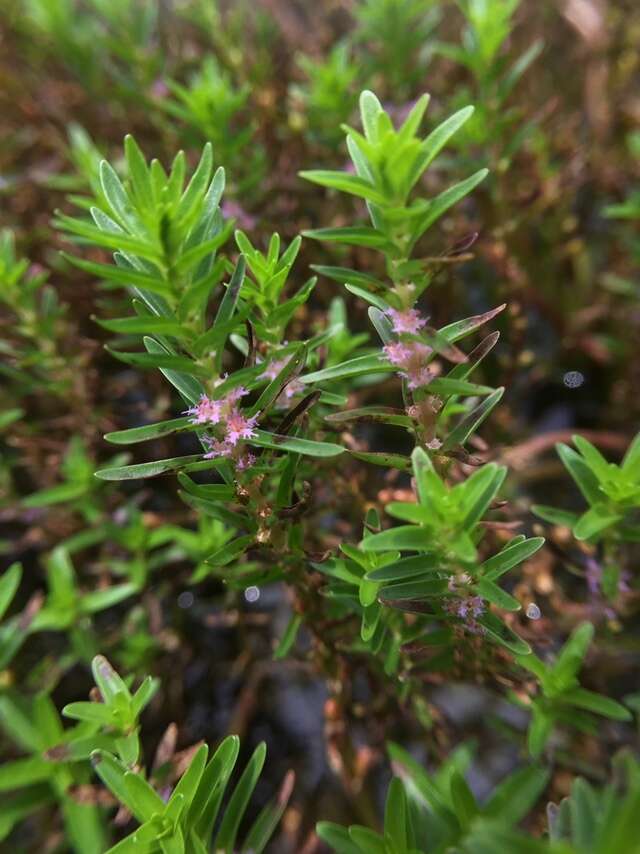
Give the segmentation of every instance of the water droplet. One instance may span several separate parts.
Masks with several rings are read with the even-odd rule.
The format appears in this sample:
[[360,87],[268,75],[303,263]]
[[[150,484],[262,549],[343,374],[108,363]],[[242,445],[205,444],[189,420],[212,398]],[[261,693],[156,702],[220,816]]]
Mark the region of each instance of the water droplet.
[[177,602],[179,607],[183,609],[188,609],[193,605],[194,601],[194,596],[190,591],[185,591],[178,595]]
[[526,609],[526,616],[530,619],[534,620],[538,620],[541,616],[541,611],[538,605],[534,603],[530,603]]
[[256,602],[260,596],[260,589],[256,586],[251,586],[245,589],[244,595],[247,602],[252,603]]
[[580,387],[585,381],[585,377],[581,372],[577,371],[570,371],[565,373],[563,379],[564,384],[567,388],[571,388],[571,389]]

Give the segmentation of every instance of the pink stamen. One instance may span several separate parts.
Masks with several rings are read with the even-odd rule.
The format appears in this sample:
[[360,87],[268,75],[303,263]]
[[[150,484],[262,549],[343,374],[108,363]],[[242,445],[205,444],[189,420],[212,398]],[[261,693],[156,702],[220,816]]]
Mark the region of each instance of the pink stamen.
[[386,312],[392,322],[393,329],[396,334],[418,334],[419,330],[426,325],[427,320],[421,316],[419,312],[413,308],[401,311],[391,308]]

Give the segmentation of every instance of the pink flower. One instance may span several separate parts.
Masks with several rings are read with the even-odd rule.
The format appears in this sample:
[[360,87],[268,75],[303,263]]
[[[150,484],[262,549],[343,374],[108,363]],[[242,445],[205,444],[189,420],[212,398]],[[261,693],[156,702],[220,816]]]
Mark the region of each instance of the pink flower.
[[407,344],[397,341],[399,342],[393,342],[384,346],[383,350],[389,361],[394,365],[403,367],[411,359],[411,346]]
[[239,228],[250,230],[254,228],[256,223],[256,219],[242,208],[239,203],[229,199],[222,201],[221,210],[225,219],[235,219]]
[[426,325],[427,320],[421,316],[416,309],[412,308],[401,311],[391,308],[386,312],[392,322],[394,332],[397,334],[417,334],[422,327]]
[[477,596],[473,596],[466,599],[461,600],[457,607],[457,613],[459,617],[463,619],[476,618],[482,615],[485,609],[484,603],[481,597]]
[[244,386],[239,386],[234,389],[230,390],[224,399],[229,406],[237,402],[240,398],[249,394],[248,390]]
[[254,429],[258,416],[247,417],[238,409],[237,402],[248,393],[246,388],[239,386],[229,391],[225,396],[215,400],[203,395],[197,405],[188,410],[188,414],[193,415],[192,423],[218,425],[224,432],[224,436],[204,436],[203,441],[207,450],[204,459],[212,459],[220,457],[227,457],[241,470],[248,467],[255,459],[251,454],[243,453],[238,443],[256,436]]
[[226,426],[225,441],[231,447],[235,446],[240,439],[249,439],[256,436],[254,429],[257,419],[256,415],[247,419],[241,412],[235,410],[230,412],[226,419]]
[[204,456],[205,459],[211,459],[229,455],[232,449],[225,441],[219,441],[207,436],[203,437],[203,441],[207,446],[209,450]]
[[481,616],[486,610],[484,600],[479,596],[461,596],[447,601],[444,605],[444,609],[453,616],[458,618],[463,621],[467,630],[475,634],[479,634],[484,632],[482,625],[477,622],[477,618]]
[[265,379],[274,380],[286,365],[288,360],[285,358],[282,359],[272,360],[265,369],[262,374],[259,375],[258,379]]
[[241,386],[229,391],[227,395],[219,399],[211,399],[206,395],[202,395],[198,404],[185,411],[188,414],[194,416],[191,420],[193,424],[217,424],[224,420],[235,409],[235,405],[240,398],[248,394],[248,390]]
[[408,382],[409,389],[413,390],[427,386],[434,378],[435,374],[430,371],[426,366],[420,366],[407,371],[404,375]]
[[222,416],[223,400],[212,400],[203,394],[197,404],[186,411],[186,414],[194,416],[191,420],[192,423],[199,424],[203,424],[207,423],[216,424],[220,422]]
[[420,342],[413,341],[407,343],[395,342],[385,345],[384,352],[391,364],[401,367],[400,375],[408,381],[409,388],[413,390],[428,385],[436,375],[424,364],[433,351],[431,347]]
[[152,96],[159,99],[163,99],[168,95],[170,90],[165,81],[158,77],[152,84],[150,88],[150,92]]
[[236,467],[238,471],[243,471],[249,468],[256,460],[255,456],[249,452],[244,454],[238,459]]

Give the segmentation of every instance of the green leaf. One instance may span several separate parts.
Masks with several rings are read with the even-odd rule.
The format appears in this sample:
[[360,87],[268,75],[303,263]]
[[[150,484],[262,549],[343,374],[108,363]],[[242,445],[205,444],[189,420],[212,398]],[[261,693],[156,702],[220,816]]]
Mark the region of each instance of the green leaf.
[[504,624],[495,614],[488,611],[478,618],[478,621],[483,627],[490,638],[501,645],[504,646],[516,655],[527,655],[531,651],[529,645]]
[[276,798],[265,806],[250,829],[241,850],[241,854],[261,854],[272,836],[288,803],[292,793],[296,775],[290,770],[286,776]]
[[332,457],[343,453],[345,449],[341,446],[333,443],[314,441],[306,439],[269,433],[258,429],[255,437],[248,440],[251,445],[277,450],[283,450],[315,457]]
[[358,357],[343,363],[316,371],[299,378],[301,383],[308,384],[367,374],[393,372],[396,368],[377,354]]
[[573,631],[561,651],[555,663],[550,669],[555,684],[558,688],[563,689],[571,685],[581,667],[594,635],[594,626],[588,622],[584,622]]
[[[178,391],[186,402],[193,405],[197,402],[205,391],[204,387],[199,380],[194,377],[191,370],[187,373],[177,371],[161,367],[160,371],[165,377]],[[143,340],[145,347],[149,353],[167,353],[166,349],[158,341],[146,336]]]
[[412,422],[411,418],[405,414],[403,410],[382,406],[366,406],[360,408],[333,413],[325,417],[325,421],[332,424],[339,424],[352,421],[378,422],[407,427],[411,426]]
[[3,729],[17,745],[30,752],[39,752],[43,749],[42,736],[24,710],[13,698],[5,694],[0,696],[0,725]]
[[199,484],[195,482],[184,473],[179,472],[177,477],[179,482],[184,489],[190,494],[209,501],[221,501],[227,503],[231,502],[235,496],[235,488],[231,485],[217,483],[213,484]]
[[487,560],[479,566],[479,574],[488,580],[494,582],[514,566],[529,558],[542,547],[545,541],[543,537],[538,537],[526,539],[521,536],[513,539],[498,553]]
[[625,474],[631,478],[640,481],[640,432],[638,432],[628,448],[622,462],[621,467]]
[[475,586],[475,589],[480,596],[503,610],[512,611],[517,611],[521,609],[521,605],[519,601],[491,581],[485,578],[480,580]]
[[15,595],[20,584],[22,576],[22,568],[21,564],[16,562],[11,565],[4,573],[0,579],[0,619],[2,619]]
[[533,758],[538,758],[541,754],[551,734],[553,726],[553,720],[539,705],[534,705],[532,709],[532,718],[529,726],[527,742],[529,751]]
[[386,199],[384,194],[368,181],[361,177],[344,172],[325,170],[308,170],[297,173],[303,178],[315,184],[351,194],[379,204],[384,204]]
[[105,703],[109,704],[119,693],[126,697],[130,697],[129,691],[124,681],[106,658],[102,655],[96,655],[92,661],[92,674]]
[[434,548],[434,540],[433,535],[429,530],[412,525],[406,525],[392,528],[370,536],[360,542],[360,548],[366,551],[386,551],[397,550],[401,551],[410,550],[427,551]]
[[490,463],[478,469],[461,485],[462,491],[461,509],[464,515],[461,523],[465,529],[471,529],[482,517],[499,491],[506,476],[507,470],[505,466],[498,466],[494,463]]
[[149,211],[153,210],[155,203],[154,195],[148,168],[144,157],[136,141],[132,135],[127,134],[124,141],[126,158],[128,171],[131,178],[133,191],[136,197],[139,206]]
[[93,318],[98,324],[109,331],[125,335],[134,334],[159,334],[185,338],[188,334],[179,322],[170,318],[145,315],[106,320]]
[[282,637],[278,643],[273,655],[274,660],[280,660],[286,658],[296,640],[298,632],[302,624],[302,617],[298,614],[294,614],[290,619],[284,632]]
[[573,783],[569,800],[569,809],[571,820],[571,832],[572,842],[581,850],[588,851],[589,849],[594,850],[593,843],[597,833],[597,819],[599,810],[601,806],[594,790],[584,779],[578,778]]
[[131,267],[126,267],[110,264],[103,264],[85,260],[63,252],[62,256],[70,263],[76,267],[104,281],[112,281],[126,288],[139,288],[154,294],[165,296],[169,295],[171,291],[170,285],[159,273],[155,274],[144,273]]
[[609,463],[594,445],[580,435],[573,435],[572,439],[575,445],[596,477],[598,481],[607,479],[610,469]]
[[114,350],[107,345],[107,350],[113,357],[126,364],[145,369],[164,369],[181,372],[190,376],[206,378],[210,376],[211,371],[193,362],[189,357],[164,353],[129,353]]
[[376,294],[373,293],[350,282],[346,282],[345,287],[349,292],[363,299],[380,310],[384,312],[388,311],[389,305],[386,300]]
[[108,844],[102,813],[98,806],[91,804],[78,803],[70,796],[65,794],[60,800],[61,811],[65,827],[65,834],[72,850],[86,852],[86,854],[103,854]]
[[568,446],[560,443],[556,445],[556,449],[563,463],[570,473],[584,497],[591,506],[602,502],[603,494],[600,490],[597,478],[581,456]]
[[204,199],[209,183],[213,166],[213,149],[211,143],[207,142],[204,147],[198,164],[181,199],[176,212],[176,220],[183,223],[192,219],[202,203]]
[[362,854],[362,849],[351,838],[347,829],[335,823],[326,821],[323,821],[316,824],[316,834],[333,849],[336,854]]
[[437,572],[441,566],[439,557],[432,555],[421,555],[413,557],[406,558],[372,570],[367,573],[365,577],[367,580],[379,582],[401,581],[424,575],[428,573]]
[[125,784],[124,780],[127,769],[120,761],[110,754],[102,750],[96,750],[91,755],[91,761],[94,769],[105,785],[126,808],[141,822],[145,822],[145,815],[139,808],[137,801],[132,798],[129,789]]
[[413,232],[414,243],[436,221],[451,207],[467,195],[488,175],[488,169],[481,169],[466,179],[454,185],[441,193],[430,202],[425,215],[418,220]]
[[[84,239],[95,245],[111,250],[129,253],[157,265],[162,263],[162,258],[160,249],[143,240],[127,235],[123,232],[106,231],[89,223],[62,214],[58,212],[53,223],[61,230],[68,232]],[[91,212],[103,220],[110,220],[99,209],[93,208]]]
[[115,605],[138,592],[138,588],[135,584],[129,583],[125,583],[83,594],[80,601],[80,609],[82,613],[89,614],[98,612]]
[[244,814],[263,767],[266,755],[266,745],[262,742],[254,752],[236,786],[227,806],[222,822],[215,841],[215,850],[229,854],[233,854],[240,823]]
[[573,533],[577,540],[586,540],[596,536],[622,519],[623,515],[610,512],[604,505],[596,505],[592,507],[578,519],[573,528]]
[[353,825],[349,827],[349,834],[352,840],[357,843],[362,854],[387,854],[387,849],[384,839],[374,831],[364,826]]
[[478,428],[501,399],[504,393],[504,387],[500,387],[493,392],[463,417],[459,423],[450,432],[444,439],[441,449],[443,452],[464,444],[467,440]]
[[[213,324],[213,330],[226,328],[235,311],[241,288],[244,280],[246,265],[244,255],[240,254],[238,258],[235,268],[220,305]],[[220,340],[215,342],[216,344],[215,366],[218,373],[221,371],[223,354],[226,336],[222,335]]]
[[453,769],[450,780],[451,799],[457,817],[463,830],[469,828],[473,820],[478,813],[478,807],[472,792],[463,776],[457,769]]
[[480,385],[463,380],[447,377],[437,377],[429,383],[428,388],[429,392],[443,396],[458,395],[466,396],[487,395],[493,394],[494,390],[490,387]]
[[132,444],[150,440],[169,435],[182,430],[196,429],[196,425],[192,425],[190,417],[182,417],[156,423],[109,433],[104,435],[105,440],[115,444]]
[[347,448],[347,452],[352,456],[365,462],[376,465],[404,470],[409,470],[411,467],[411,461],[409,457],[397,454],[381,452],[366,452],[354,451]]
[[384,111],[376,95],[371,90],[363,90],[359,99],[360,116],[367,140],[374,144],[378,142],[378,121],[380,116]]
[[54,764],[37,756],[8,761],[4,761],[0,768],[0,792],[7,792],[50,779],[56,775],[57,770]]
[[377,290],[385,290],[385,284],[380,280],[368,273],[351,269],[336,266],[318,265],[310,265],[311,269],[320,274],[346,285],[348,283],[367,290],[370,288]]
[[349,245],[353,245],[379,249],[390,249],[391,245],[385,235],[374,228],[367,226],[347,226],[345,227],[331,227],[302,231],[303,236],[311,239]]
[[531,508],[532,513],[545,521],[555,525],[559,525],[568,527],[572,529],[579,519],[579,514],[544,505],[533,505]]
[[394,776],[389,786],[386,799],[383,825],[385,834],[389,839],[394,849],[399,852],[405,852],[408,843],[407,836],[408,820],[406,794],[402,782]]
[[156,814],[163,814],[166,805],[146,780],[138,773],[128,771],[124,773],[123,783],[128,795],[128,803],[134,805],[134,813],[138,818],[142,817],[143,822],[149,820]]
[[443,579],[434,579],[430,577],[418,579],[410,582],[386,585],[380,593],[380,598],[386,602],[409,600],[422,600],[433,597],[439,597],[445,594],[448,588],[448,581]]
[[178,495],[184,502],[206,516],[210,516],[223,522],[230,528],[246,528],[250,531],[255,531],[255,522],[249,518],[246,514],[228,509],[229,502],[233,495],[229,498],[215,496],[215,498],[202,498],[196,495],[179,490]]
[[86,482],[75,482],[71,481],[60,485],[39,491],[27,497],[21,502],[23,507],[30,508],[37,508],[65,502],[69,502],[82,497],[88,493],[89,486]]
[[506,307],[506,302],[497,307],[487,312],[457,321],[439,329],[439,334],[445,337],[450,343],[454,343],[459,340],[467,336],[502,312]]
[[418,762],[405,749],[392,742],[388,742],[387,747],[394,769],[398,766],[402,769],[402,778],[408,778],[428,804],[435,815],[452,831],[458,832],[458,823],[450,808],[448,796],[444,796],[439,787]]
[[102,160],[99,167],[101,187],[105,197],[109,203],[112,212],[121,225],[135,234],[140,228],[125,190],[116,173],[107,161]]
[[188,455],[183,457],[170,458],[153,462],[103,469],[96,472],[95,476],[103,480],[112,480],[117,481],[124,480],[149,478],[181,469],[191,463],[202,460],[202,455]]
[[506,816],[511,824],[515,825],[525,818],[532,809],[548,783],[550,775],[549,770],[535,765],[531,765],[518,770],[498,784],[483,808],[483,816],[500,820]]
[[419,177],[425,171],[449,140],[474,112],[474,106],[468,106],[459,110],[443,122],[430,133],[422,143],[420,155],[411,170],[410,186],[412,186]]
[[238,558],[241,555],[250,547],[255,543],[255,537],[251,535],[244,535],[226,544],[205,558],[206,563],[213,566],[223,566]]
[[206,766],[208,751],[207,745],[203,744],[198,749],[192,759],[186,771],[182,776],[175,787],[167,804],[168,809],[178,798],[183,798],[186,805],[191,804],[199,785]]
[[25,410],[18,408],[12,408],[0,413],[0,430],[5,430],[13,423],[24,417],[25,413]]
[[430,100],[430,95],[425,93],[417,99],[399,130],[397,135],[400,143],[405,143],[415,137],[418,132],[421,123],[423,119]]
[[572,705],[618,721],[631,721],[633,717],[630,711],[621,704],[610,698],[581,688],[574,688],[563,692],[559,699],[564,703],[568,703]]
[[240,742],[237,736],[229,736],[223,740],[206,767],[197,791],[189,808],[188,819],[189,825],[195,827],[200,838],[207,843],[211,834],[227,784],[236,763],[240,747]]

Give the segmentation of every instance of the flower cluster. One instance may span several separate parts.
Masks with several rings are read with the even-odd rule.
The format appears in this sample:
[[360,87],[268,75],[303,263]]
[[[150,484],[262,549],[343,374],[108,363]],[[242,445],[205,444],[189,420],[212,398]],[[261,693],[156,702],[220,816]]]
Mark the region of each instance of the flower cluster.
[[477,634],[483,631],[482,626],[477,622],[477,618],[481,616],[485,611],[485,607],[484,600],[479,596],[475,595],[473,596],[465,595],[455,597],[446,601],[444,607],[447,612],[465,622],[465,627],[471,632]]
[[482,633],[484,628],[476,621],[486,610],[485,603],[481,596],[469,594],[467,585],[472,581],[468,573],[464,572],[453,576],[449,579],[448,586],[449,591],[455,595],[444,603],[444,608],[447,613],[463,621],[470,632],[477,634]]
[[[387,344],[384,348],[385,355],[392,364],[400,368],[399,375],[407,380],[409,388],[413,390],[427,386],[436,375],[434,371],[428,368],[426,362],[433,352],[432,348],[422,342],[414,340],[400,340]],[[386,313],[391,322],[394,333],[399,336],[408,335],[417,336],[421,329],[426,325],[427,321],[414,307],[400,311],[389,307]]]
[[401,311],[391,308],[389,308],[386,313],[392,323],[393,331],[397,334],[418,334],[420,329],[426,325],[427,319],[422,317],[416,309],[412,308]]
[[431,347],[418,341],[412,341],[406,342],[399,341],[386,344],[383,350],[390,363],[400,368],[399,375],[407,380],[409,388],[413,390],[427,386],[435,378],[436,373],[427,366],[426,361],[433,351]]
[[220,425],[224,431],[222,438],[214,438],[206,436],[202,439],[207,446],[206,459],[225,456],[235,459],[237,466],[240,470],[247,468],[255,459],[251,453],[239,454],[241,441],[256,437],[255,429],[257,416],[246,417],[238,407],[238,401],[249,392],[244,387],[237,387],[220,399],[212,399],[203,394],[198,403],[186,411],[194,424],[211,425]]

